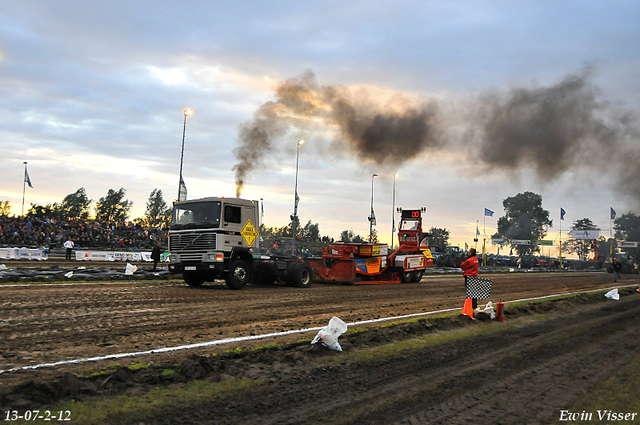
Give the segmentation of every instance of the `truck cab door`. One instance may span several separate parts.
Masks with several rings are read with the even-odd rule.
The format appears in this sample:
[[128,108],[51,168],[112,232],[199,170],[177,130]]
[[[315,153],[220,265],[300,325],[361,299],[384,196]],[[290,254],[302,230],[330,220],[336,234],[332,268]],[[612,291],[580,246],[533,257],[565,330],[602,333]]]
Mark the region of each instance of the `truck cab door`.
[[242,242],[243,238],[240,234],[242,227],[242,207],[237,205],[225,204],[222,212],[223,224],[222,222],[225,231],[224,240],[224,247],[228,249],[234,247],[243,246]]

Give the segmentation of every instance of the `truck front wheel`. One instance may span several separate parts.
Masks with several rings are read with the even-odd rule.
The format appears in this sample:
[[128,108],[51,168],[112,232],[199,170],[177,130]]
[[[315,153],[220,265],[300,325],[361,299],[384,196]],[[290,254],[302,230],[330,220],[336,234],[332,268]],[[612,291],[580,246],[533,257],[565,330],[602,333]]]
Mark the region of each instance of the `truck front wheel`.
[[228,287],[237,290],[243,288],[251,279],[251,273],[250,269],[245,261],[241,260],[235,260],[232,264],[228,273],[225,280]]
[[203,284],[205,279],[201,276],[196,273],[187,272],[183,272],[183,278],[185,282],[188,286],[193,287],[199,287]]

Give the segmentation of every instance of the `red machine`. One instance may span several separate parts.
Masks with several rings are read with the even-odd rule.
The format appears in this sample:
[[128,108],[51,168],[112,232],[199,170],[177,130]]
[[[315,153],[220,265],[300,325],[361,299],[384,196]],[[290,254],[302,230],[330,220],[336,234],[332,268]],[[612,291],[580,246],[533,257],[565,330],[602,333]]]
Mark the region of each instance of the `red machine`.
[[425,255],[421,249],[428,235],[422,231],[422,214],[427,211],[425,207],[415,210],[403,210],[398,207],[401,217],[398,234],[399,248],[390,254],[388,244],[356,243],[336,243],[323,248],[322,259],[306,259],[313,269],[315,282],[351,284],[379,284],[415,282],[420,281],[429,262],[433,265],[433,260]]

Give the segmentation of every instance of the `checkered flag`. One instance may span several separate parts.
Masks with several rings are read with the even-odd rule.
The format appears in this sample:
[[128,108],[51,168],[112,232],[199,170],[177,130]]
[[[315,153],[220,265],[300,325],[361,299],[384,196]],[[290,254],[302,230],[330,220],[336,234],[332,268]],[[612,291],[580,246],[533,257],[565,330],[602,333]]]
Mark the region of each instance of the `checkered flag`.
[[491,288],[493,281],[489,279],[485,279],[477,277],[468,276],[466,280],[466,298],[485,299],[489,299],[491,294]]

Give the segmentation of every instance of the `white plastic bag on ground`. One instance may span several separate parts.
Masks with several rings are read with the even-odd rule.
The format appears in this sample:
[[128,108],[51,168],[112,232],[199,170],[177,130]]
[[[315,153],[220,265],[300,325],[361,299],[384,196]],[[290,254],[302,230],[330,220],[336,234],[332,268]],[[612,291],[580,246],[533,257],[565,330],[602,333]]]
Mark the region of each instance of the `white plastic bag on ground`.
[[310,344],[315,344],[320,341],[322,344],[330,349],[338,351],[343,351],[338,341],[338,337],[346,331],[347,327],[346,323],[337,317],[333,317],[330,321],[327,327],[320,330],[314,339]]
[[64,274],[65,277],[70,278],[73,276],[73,271],[69,271],[68,273]]
[[0,264],[0,270],[6,270],[8,269],[4,264]]
[[127,263],[125,273],[125,275],[133,275],[136,270],[137,270],[137,266]]
[[476,309],[477,312],[482,312],[488,314],[489,314],[491,319],[495,319],[496,316],[494,308],[491,301],[489,301],[486,305],[484,309],[482,310],[479,308]]
[[605,297],[609,299],[618,300],[620,299],[620,296],[617,288],[614,289],[610,291],[605,294]]

